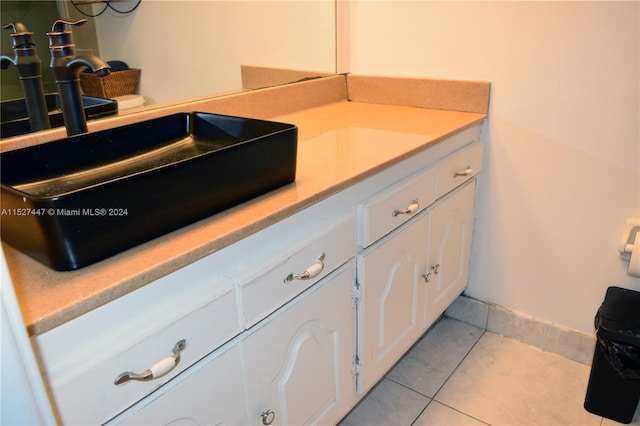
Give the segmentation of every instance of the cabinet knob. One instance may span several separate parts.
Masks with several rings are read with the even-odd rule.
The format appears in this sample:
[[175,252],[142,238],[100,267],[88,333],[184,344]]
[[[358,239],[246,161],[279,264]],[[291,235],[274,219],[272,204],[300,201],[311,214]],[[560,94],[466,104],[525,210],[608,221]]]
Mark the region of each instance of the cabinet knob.
[[180,352],[186,348],[186,340],[181,340],[175,344],[173,348],[173,355],[169,357],[162,359],[154,364],[142,373],[125,372],[118,376],[114,382],[115,385],[119,385],[124,384],[132,380],[141,381],[149,381],[165,375],[175,368],[180,363]]
[[275,413],[273,410],[269,409],[261,413],[262,423],[264,425],[269,425],[274,421],[275,417]]
[[394,217],[401,215],[410,215],[414,213],[419,210],[420,207],[417,199],[414,199],[410,205],[404,209],[402,210],[394,210],[393,214],[393,218]]
[[436,264],[431,266],[431,271],[428,272],[422,275],[423,279],[428,283],[431,279],[432,273],[436,275],[439,274],[440,270],[440,264]]
[[284,282],[288,283],[295,280],[307,280],[315,277],[319,275],[324,269],[324,265],[325,253],[321,253],[317,261],[306,269],[303,273],[297,274],[291,273],[285,277]]

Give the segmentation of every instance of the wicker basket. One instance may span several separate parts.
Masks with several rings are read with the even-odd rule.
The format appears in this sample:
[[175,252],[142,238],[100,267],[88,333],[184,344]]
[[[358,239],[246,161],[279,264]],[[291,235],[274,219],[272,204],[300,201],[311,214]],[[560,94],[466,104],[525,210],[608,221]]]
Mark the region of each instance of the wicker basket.
[[90,96],[106,98],[111,98],[136,93],[141,71],[140,69],[132,69],[113,72],[105,77],[99,77],[92,73],[80,73],[80,84],[84,94]]

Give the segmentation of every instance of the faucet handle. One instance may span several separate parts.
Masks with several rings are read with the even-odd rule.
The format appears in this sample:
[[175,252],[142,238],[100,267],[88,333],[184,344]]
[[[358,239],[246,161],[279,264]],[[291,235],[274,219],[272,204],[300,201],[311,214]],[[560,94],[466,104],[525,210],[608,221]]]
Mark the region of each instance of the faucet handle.
[[2,25],[2,29],[10,29],[14,31],[11,35],[12,39],[12,48],[27,48],[35,46],[35,44],[33,41],[33,32],[30,32],[25,25],[21,22],[10,22],[10,23]]
[[25,25],[21,22],[11,22],[3,25],[2,26],[3,29],[12,29],[14,33],[27,33],[29,32]]
[[52,31],[46,33],[49,39],[49,44],[50,50],[55,51],[63,52],[65,56],[73,56],[73,51],[74,45],[71,30],[65,30],[65,25],[75,26],[82,25],[89,21],[82,19],[76,21],[72,21],[65,19],[59,19],[54,22],[52,26]]
[[64,19],[59,19],[54,22],[52,26],[52,32],[64,32],[65,28],[63,27],[66,25],[74,26],[78,26],[83,25],[88,22],[86,19],[81,19],[76,21],[72,21]]

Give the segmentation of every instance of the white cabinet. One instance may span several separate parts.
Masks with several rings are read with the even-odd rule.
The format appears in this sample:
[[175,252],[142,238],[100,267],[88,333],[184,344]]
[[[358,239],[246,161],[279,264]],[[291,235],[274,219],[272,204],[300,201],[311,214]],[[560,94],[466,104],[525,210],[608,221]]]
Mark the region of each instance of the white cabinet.
[[[358,391],[362,393],[370,389],[419,337],[445,310],[464,289],[467,283],[473,224],[475,193],[475,175],[481,170],[482,146],[477,142],[462,149],[434,166],[380,192],[358,206],[358,218],[365,221],[357,226],[361,236],[380,235],[392,231],[388,235],[360,252],[357,257],[358,273],[357,279],[360,297],[358,308],[358,337],[357,356],[359,360],[359,376]],[[437,176],[436,193],[441,198],[421,211],[426,206],[414,206],[400,210],[391,206],[399,199],[412,200],[412,194],[422,194],[421,199],[432,200],[424,194],[433,194],[433,175]],[[402,225],[393,230],[391,224],[399,212],[405,219]],[[358,238],[360,245],[364,247],[371,239]]]
[[358,309],[358,355],[361,366],[359,390],[366,391],[378,381],[384,374],[443,312],[466,287],[472,236],[475,192],[475,179],[461,189],[444,198],[424,212],[418,215],[390,235],[357,255],[360,302]]
[[[272,245],[265,256],[252,255],[253,268],[243,273],[234,265],[226,264],[224,275],[232,275],[236,286],[239,316],[246,329],[240,336],[213,352],[168,383],[114,419],[109,423],[138,424],[246,425],[251,424],[311,424],[335,422],[347,413],[353,400],[354,386],[350,374],[354,353],[354,319],[351,295],[355,274],[352,258],[354,250],[354,221],[352,215],[333,214],[311,223],[305,221],[302,229],[290,238]],[[204,318],[198,328],[201,333],[212,333],[224,319],[208,320]],[[223,255],[225,259],[237,258],[238,252],[246,253],[246,243]],[[253,243],[273,240],[270,235],[261,235]],[[244,271],[247,262],[239,264]]]
[[421,326],[423,330],[430,326],[446,309],[464,289],[467,283],[473,226],[475,193],[475,179],[462,188],[439,202],[431,209],[431,228],[428,260],[423,274],[426,288],[423,313]]
[[386,371],[415,341],[423,333],[419,321],[419,306],[418,301],[423,299],[424,288],[421,276],[425,268],[428,240],[429,214],[422,214],[398,231],[358,255],[358,280],[360,287],[360,301],[358,309],[359,340],[358,345],[359,362],[362,366],[360,375],[364,389],[370,388]]
[[250,424],[296,425],[315,424],[335,424],[352,406],[354,387],[351,375],[353,356],[354,329],[351,291],[355,277],[352,261],[311,289],[296,303],[286,307],[273,318],[268,319],[241,339],[240,346],[244,363]]
[[[478,129],[469,129],[378,173],[244,239],[42,335],[35,339],[60,421],[65,424],[97,424],[107,422],[130,424],[269,424],[278,425],[331,424],[338,422],[441,314],[466,285],[473,223],[475,176],[481,169],[481,144],[468,142],[477,137]],[[122,372],[143,373],[149,368],[160,371],[151,381],[116,382]],[[176,368],[171,369],[172,346],[185,339]]]
[[240,356],[237,341],[219,349],[204,359],[170,383],[163,393],[152,394],[126,413],[124,419],[116,419],[111,423],[129,425],[247,425],[246,410]]

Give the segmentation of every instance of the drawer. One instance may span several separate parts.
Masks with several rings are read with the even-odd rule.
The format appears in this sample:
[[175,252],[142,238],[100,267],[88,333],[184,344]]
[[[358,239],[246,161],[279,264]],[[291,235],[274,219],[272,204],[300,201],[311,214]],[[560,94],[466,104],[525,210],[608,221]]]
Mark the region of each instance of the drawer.
[[367,247],[423,210],[435,200],[435,193],[436,177],[434,169],[426,169],[382,191],[361,203],[357,207],[357,221],[358,225],[357,240],[360,247]]
[[437,165],[437,198],[449,192],[453,189],[467,181],[479,173],[482,169],[483,147],[482,143],[476,142],[464,148],[448,157]]
[[[117,301],[135,299],[138,295],[130,295],[89,313],[38,337],[37,341],[49,380],[54,400],[63,424],[102,424],[149,394],[240,332],[234,285],[229,282],[215,290],[217,294],[210,300],[210,291],[220,283],[210,281],[209,289],[200,288],[200,299],[193,298],[185,299],[178,294],[166,301],[151,298],[149,294],[137,300],[137,306],[124,306]],[[157,377],[149,381],[130,381],[116,386],[115,380],[125,372],[142,373],[153,366],[157,367]],[[172,288],[187,290],[190,283],[188,274],[171,275],[156,282],[170,284]],[[180,358],[177,364],[171,358],[176,343],[185,340],[185,347],[179,352]]]
[[241,362],[237,341],[233,341],[208,356],[165,386],[125,412],[121,417],[109,422],[109,424],[142,425],[171,425],[186,424],[209,425],[248,425],[246,409]]
[[355,252],[354,234],[355,230],[353,215],[348,215],[323,225],[314,227],[314,229],[290,230],[291,233],[301,233],[300,237],[290,243],[288,247],[281,249],[274,247],[273,253],[282,253],[282,257],[266,259],[261,265],[253,265],[254,269],[265,272],[239,283],[239,292],[241,299],[242,315],[245,327],[249,328],[334,270],[349,260]]

